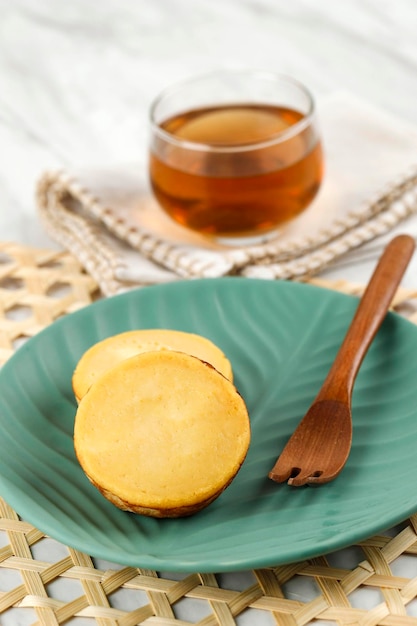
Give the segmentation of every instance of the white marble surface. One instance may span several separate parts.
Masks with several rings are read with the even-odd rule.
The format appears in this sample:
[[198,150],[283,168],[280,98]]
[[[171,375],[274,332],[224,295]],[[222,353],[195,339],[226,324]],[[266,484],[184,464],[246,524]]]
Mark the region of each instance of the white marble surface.
[[[0,0],[0,237],[38,245],[53,245],[38,222],[34,201],[34,187],[39,174],[48,168],[105,165],[146,159],[148,105],[155,94],[169,83],[201,71],[221,67],[260,67],[293,75],[303,81],[318,99],[343,89],[417,126],[417,82],[416,78],[417,52],[414,31],[417,20],[417,7],[412,0],[362,2],[354,0],[341,4],[328,0],[312,3],[308,0],[283,1],[269,0],[162,0],[157,2],[104,0],[99,5],[92,0],[61,3],[56,0]],[[362,268],[344,262],[325,273],[331,277],[367,280],[376,257],[373,253]],[[405,278],[406,284],[414,286],[410,271],[417,270],[417,260]]]
[[308,0],[195,0],[161,0],[157,2],[105,0],[99,3],[82,0],[62,3],[57,0],[0,0],[0,236],[36,244],[49,243],[37,221],[34,203],[34,184],[41,172],[49,168],[118,163],[146,158],[147,112],[151,99],[166,84],[197,72],[222,66],[243,67],[261,67],[290,74],[305,82],[317,98],[344,89],[417,125],[417,44],[415,38],[417,6],[412,0],[373,1],[351,0],[342,4],[327,0],[313,3]]
[[[348,0],[342,3],[331,0],[185,0],[72,0],[66,3],[55,0],[0,0],[0,238],[36,245],[55,246],[45,234],[37,219],[34,198],[34,186],[39,175],[47,168],[85,166],[143,160],[146,152],[148,106],[155,94],[166,84],[198,72],[219,67],[260,67],[293,75],[303,81],[319,99],[342,88],[417,126],[417,3],[413,0]],[[349,257],[327,272],[327,276],[363,281],[367,279],[374,258],[371,245],[370,256]],[[22,626],[34,620],[29,610],[17,609],[1,617],[3,626]],[[414,262],[405,279],[409,286],[417,287],[417,266]],[[183,619],[191,619],[191,609],[184,608]],[[308,592],[301,588],[294,593],[299,597]],[[54,545],[50,544],[49,558],[53,558]],[[403,226],[413,232],[415,224]],[[0,585],[8,585],[3,574]],[[361,599],[361,607],[372,600]]]

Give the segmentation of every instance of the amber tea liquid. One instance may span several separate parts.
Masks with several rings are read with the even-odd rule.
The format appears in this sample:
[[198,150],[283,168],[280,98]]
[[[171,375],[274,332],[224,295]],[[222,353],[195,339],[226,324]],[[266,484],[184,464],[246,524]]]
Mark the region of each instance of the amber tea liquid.
[[242,104],[197,109],[172,117],[160,124],[160,128],[171,136],[169,140],[163,133],[154,136],[150,156],[150,175],[153,191],[161,206],[175,221],[192,230],[218,238],[256,237],[274,230],[300,213],[308,206],[316,194],[322,180],[322,151],[314,124],[298,124],[303,118],[302,114],[292,109],[267,105],[243,105]]

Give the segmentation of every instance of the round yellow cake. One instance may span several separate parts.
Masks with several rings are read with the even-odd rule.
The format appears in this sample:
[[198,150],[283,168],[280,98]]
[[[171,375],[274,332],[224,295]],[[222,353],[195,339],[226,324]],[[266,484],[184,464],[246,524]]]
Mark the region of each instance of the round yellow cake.
[[73,391],[78,402],[82,398],[94,382],[100,378],[102,374],[112,367],[118,362],[144,352],[160,350],[171,350],[185,352],[209,363],[227,378],[233,380],[233,375],[231,363],[220,349],[208,339],[199,335],[175,330],[161,329],[145,329],[128,331],[112,336],[96,343],[83,354],[77,365],[73,375],[72,381]]
[[103,374],[80,401],[75,419],[74,440],[76,455],[86,475],[105,497],[121,509],[156,517],[178,517],[192,514],[200,510],[216,499],[235,477],[246,456],[250,441],[250,425],[246,405],[234,385],[211,365],[191,355],[170,350],[159,350],[142,353],[120,362],[112,369]]

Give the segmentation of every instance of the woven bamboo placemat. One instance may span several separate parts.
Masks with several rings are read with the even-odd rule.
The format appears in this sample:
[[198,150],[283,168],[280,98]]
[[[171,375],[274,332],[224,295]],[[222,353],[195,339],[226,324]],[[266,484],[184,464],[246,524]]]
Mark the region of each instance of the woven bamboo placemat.
[[[308,624],[360,624],[366,626],[417,626],[417,514],[390,531],[333,554],[293,564],[232,574],[205,574],[177,575],[137,568],[125,567],[98,560],[56,542],[23,520],[0,497],[0,624],[9,626],[73,624],[77,626],[132,626],[139,624],[158,626],[188,626],[192,623],[204,626],[244,626],[262,624],[296,626]],[[20,344],[59,317],[88,304],[99,295],[96,283],[82,269],[77,261],[68,253],[28,248],[12,243],[0,243],[0,363],[4,363]],[[399,290],[393,307],[417,323],[417,291]],[[359,296],[363,286],[349,283],[312,280],[316,284]]]

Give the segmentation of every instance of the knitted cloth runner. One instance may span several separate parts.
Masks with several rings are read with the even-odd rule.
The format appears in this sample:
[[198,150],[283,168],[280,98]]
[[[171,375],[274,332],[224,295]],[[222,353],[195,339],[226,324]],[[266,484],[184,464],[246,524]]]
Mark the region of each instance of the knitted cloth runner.
[[190,232],[173,223],[164,214],[150,194],[146,180],[146,166],[138,164],[118,165],[110,169],[103,169],[98,166],[92,169],[45,172],[39,180],[37,198],[40,215],[49,234],[75,256],[99,284],[103,294],[110,295],[136,286],[185,278],[215,277],[233,274],[259,278],[294,279],[315,275],[323,268],[359,246],[389,233],[405,220],[412,220],[417,210],[417,169],[415,165],[415,147],[417,143],[417,129],[346,94],[338,94],[327,99],[318,107],[322,130],[326,169],[323,186],[307,211],[283,229],[275,239],[254,246],[224,247]]

